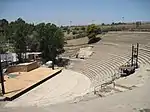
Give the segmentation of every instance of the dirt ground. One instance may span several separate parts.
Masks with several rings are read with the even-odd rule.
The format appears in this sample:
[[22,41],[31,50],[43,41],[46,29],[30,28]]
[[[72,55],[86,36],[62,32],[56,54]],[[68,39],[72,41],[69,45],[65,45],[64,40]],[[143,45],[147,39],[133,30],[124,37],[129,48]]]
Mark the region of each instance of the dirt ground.
[[16,73],[12,73],[16,75],[16,77],[11,77],[13,78],[6,76],[5,75],[5,80],[4,84],[5,86],[5,90],[6,94],[3,96],[8,97],[10,97],[14,95],[28,87],[40,81],[41,80],[42,80],[48,76],[53,74],[59,70],[60,69],[52,70],[51,68],[47,68],[42,67],[38,68],[29,72]]
[[88,42],[88,37],[84,37],[84,38],[75,39],[69,40],[67,40],[67,46],[72,45],[81,45],[79,44],[83,45],[81,44],[87,44]]

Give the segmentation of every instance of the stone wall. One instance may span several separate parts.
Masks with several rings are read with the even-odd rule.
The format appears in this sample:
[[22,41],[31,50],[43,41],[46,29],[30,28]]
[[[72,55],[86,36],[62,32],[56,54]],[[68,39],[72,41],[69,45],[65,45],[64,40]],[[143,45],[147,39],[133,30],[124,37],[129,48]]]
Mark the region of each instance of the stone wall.
[[88,58],[92,55],[93,51],[92,52],[92,47],[90,45],[89,47],[81,48],[80,49],[78,53],[77,54],[77,58],[83,59]]
[[8,67],[7,72],[7,73],[18,72],[28,72],[39,67],[38,63],[36,62],[30,62],[32,63],[18,65]]

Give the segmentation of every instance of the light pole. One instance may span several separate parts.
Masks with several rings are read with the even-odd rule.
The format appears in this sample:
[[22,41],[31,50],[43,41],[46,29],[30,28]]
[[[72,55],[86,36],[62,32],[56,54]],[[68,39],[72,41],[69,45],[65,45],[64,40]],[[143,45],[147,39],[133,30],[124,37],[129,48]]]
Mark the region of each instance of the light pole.
[[70,21],[70,28],[72,24],[72,21]]
[[5,93],[4,81],[4,77],[2,71],[1,56],[1,53],[0,55],[0,77],[2,90],[2,94],[6,94]]
[[122,17],[122,23],[124,23],[124,17]]
[[92,20],[92,24],[96,23],[95,22],[95,20]]

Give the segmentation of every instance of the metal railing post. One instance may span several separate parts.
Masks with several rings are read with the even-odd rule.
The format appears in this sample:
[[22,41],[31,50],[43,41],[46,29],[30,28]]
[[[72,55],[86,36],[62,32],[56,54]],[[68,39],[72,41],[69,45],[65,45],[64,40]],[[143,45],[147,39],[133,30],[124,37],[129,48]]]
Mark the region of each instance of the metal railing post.
[[1,56],[1,53],[0,55],[0,74],[1,84],[2,90],[2,94],[6,94],[5,93],[4,81],[4,77],[2,71]]

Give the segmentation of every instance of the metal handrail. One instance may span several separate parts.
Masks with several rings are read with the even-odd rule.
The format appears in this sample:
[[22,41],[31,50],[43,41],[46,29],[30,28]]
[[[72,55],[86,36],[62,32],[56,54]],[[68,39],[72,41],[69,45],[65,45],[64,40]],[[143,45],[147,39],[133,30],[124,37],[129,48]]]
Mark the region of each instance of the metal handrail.
[[95,95],[97,91],[96,90],[97,87],[101,87],[101,89],[106,86],[110,84],[114,84],[112,85],[115,86],[115,82],[113,82],[117,79],[118,79],[115,74],[116,74],[116,73],[112,76],[112,80],[104,83],[102,84],[97,85],[94,89],[94,93]]

